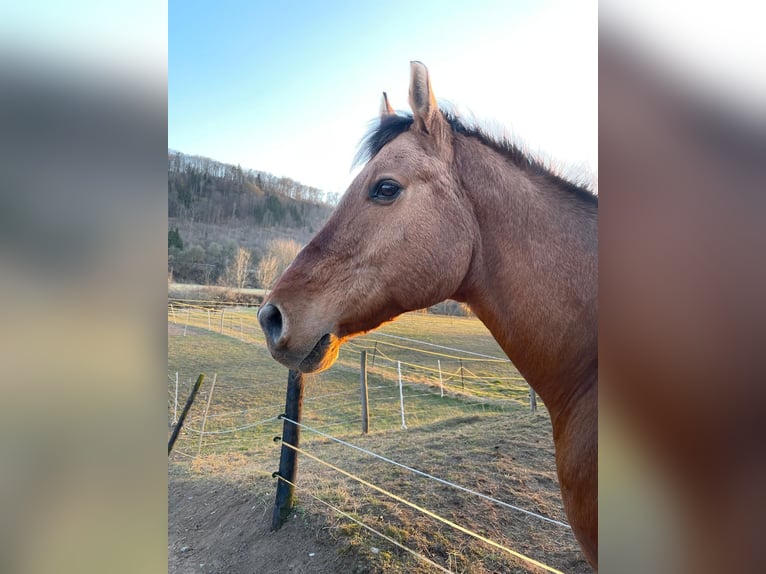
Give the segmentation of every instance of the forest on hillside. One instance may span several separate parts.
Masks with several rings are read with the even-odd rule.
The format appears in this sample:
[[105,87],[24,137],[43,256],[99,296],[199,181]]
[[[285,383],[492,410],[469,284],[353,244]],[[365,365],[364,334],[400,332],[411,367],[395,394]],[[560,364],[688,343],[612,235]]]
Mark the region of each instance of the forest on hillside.
[[289,178],[227,164],[203,157],[168,150],[168,272],[170,281],[238,287],[270,287],[269,283],[289,261],[329,217],[333,207],[327,201],[337,202],[337,195],[329,198],[319,189],[304,185]]

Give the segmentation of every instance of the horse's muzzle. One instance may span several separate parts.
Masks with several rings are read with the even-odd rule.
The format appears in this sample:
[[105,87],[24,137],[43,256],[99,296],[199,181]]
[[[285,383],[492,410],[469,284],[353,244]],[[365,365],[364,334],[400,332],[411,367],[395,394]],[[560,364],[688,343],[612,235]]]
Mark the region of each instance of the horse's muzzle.
[[291,369],[298,370],[304,373],[318,372],[329,368],[337,358],[340,341],[331,333],[324,333],[310,349],[309,344],[300,348],[291,348],[290,341],[295,338],[288,336],[286,322],[280,309],[275,304],[267,303],[258,311],[258,321],[264,333],[269,350],[274,359]]

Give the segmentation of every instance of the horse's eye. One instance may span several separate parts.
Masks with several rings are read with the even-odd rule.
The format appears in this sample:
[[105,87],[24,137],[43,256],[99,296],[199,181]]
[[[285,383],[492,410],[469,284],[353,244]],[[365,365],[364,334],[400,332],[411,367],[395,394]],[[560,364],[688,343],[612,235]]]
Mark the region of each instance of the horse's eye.
[[370,193],[370,198],[380,203],[390,203],[399,195],[402,190],[402,188],[398,182],[390,179],[386,179],[380,181],[371,188]]

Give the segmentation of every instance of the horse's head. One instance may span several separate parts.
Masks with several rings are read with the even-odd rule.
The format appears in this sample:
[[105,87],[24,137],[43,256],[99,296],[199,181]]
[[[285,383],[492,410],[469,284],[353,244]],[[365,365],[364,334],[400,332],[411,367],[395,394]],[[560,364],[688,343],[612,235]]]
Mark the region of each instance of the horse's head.
[[287,367],[305,372],[321,371],[333,365],[343,338],[372,329],[404,312],[429,306],[454,295],[465,277],[471,260],[474,230],[468,206],[453,166],[452,130],[437,106],[431,87],[427,69],[418,61],[411,64],[410,103],[413,113],[412,118],[396,115],[384,95],[380,125],[369,137],[362,151],[370,160],[354,180],[325,226],[301,252],[280,278],[259,312],[258,317],[272,355]]

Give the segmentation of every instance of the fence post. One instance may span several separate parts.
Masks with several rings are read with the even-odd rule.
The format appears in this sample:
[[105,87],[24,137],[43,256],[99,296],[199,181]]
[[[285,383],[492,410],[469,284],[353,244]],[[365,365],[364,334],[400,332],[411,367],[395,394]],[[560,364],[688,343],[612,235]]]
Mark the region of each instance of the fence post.
[[405,423],[404,405],[403,390],[401,370],[401,362],[397,360],[398,371],[399,387],[400,395],[400,399],[401,419],[402,429],[407,430],[406,421]]
[[368,392],[367,372],[366,361],[367,355],[366,350],[362,350],[360,358],[360,373],[361,395],[362,430],[362,434],[368,434],[369,430]]
[[377,345],[378,345],[377,341],[376,341],[374,346],[372,358],[371,363],[371,367],[375,368],[374,367],[377,349]]
[[[289,370],[286,398],[285,416],[293,421],[300,422],[301,418],[303,395],[303,375],[298,371]],[[283,480],[278,479],[276,495],[271,527],[272,531],[278,530],[283,524],[289,515],[294,505],[294,487]],[[281,448],[279,471],[273,474],[274,477],[279,476],[295,485],[297,473],[297,452],[283,444]],[[300,427],[286,421],[283,425],[282,442],[299,448]]]
[[168,443],[168,455],[169,455],[177,438],[181,428],[182,428],[184,421],[189,410],[204,379],[204,374],[200,374],[193,387],[178,421],[172,433]]
[[221,310],[220,333],[223,334],[224,328],[224,319],[225,309],[226,308],[222,307]]
[[460,367],[461,385],[461,389],[464,390],[464,374],[463,361],[461,357],[460,362]]
[[440,387],[440,394],[443,399],[444,394],[443,389],[443,383],[442,372],[440,362],[440,360],[437,360],[438,366],[439,375]]
[[206,423],[206,420],[211,402],[214,390],[217,377],[217,373],[215,373],[211,386],[206,406],[204,411],[200,434],[197,456],[199,456],[201,451]]
[[211,313],[209,308],[207,309],[208,321],[208,330],[212,330],[211,323]]
[[186,335],[188,326],[190,319],[190,307],[187,307],[187,314],[186,321],[183,334],[184,338]]
[[178,400],[178,392],[179,380],[178,373],[176,370],[175,377],[175,385],[174,408],[174,417],[173,424],[177,424],[178,420],[177,412]]
[[536,394],[535,390],[530,386],[530,400],[531,412],[534,412],[533,413],[537,411],[537,407]]

